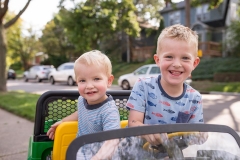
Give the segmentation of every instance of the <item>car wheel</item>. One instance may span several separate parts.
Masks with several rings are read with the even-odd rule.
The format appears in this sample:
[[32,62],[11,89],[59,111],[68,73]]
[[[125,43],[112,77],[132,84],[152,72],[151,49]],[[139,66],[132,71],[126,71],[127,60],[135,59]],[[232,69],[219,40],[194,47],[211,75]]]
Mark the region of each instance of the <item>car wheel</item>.
[[37,82],[41,82],[42,81],[37,75],[36,80]]
[[25,74],[23,78],[25,82],[28,82],[28,79]]
[[55,83],[55,81],[53,77],[51,75],[50,80],[50,82],[53,86]]
[[67,83],[69,84],[67,85],[73,86],[74,85],[74,81],[72,77],[69,77]]
[[125,90],[129,90],[130,89],[130,85],[128,81],[126,80],[125,79],[122,83],[122,89]]

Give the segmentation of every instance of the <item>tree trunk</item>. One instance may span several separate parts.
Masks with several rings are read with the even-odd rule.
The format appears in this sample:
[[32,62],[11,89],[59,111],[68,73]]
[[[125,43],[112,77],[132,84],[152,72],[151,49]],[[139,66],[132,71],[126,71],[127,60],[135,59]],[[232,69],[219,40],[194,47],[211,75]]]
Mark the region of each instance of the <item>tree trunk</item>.
[[0,24],[0,77],[4,77],[5,78],[0,78],[0,92],[3,91],[3,92],[7,91],[6,84],[6,50],[7,52],[6,47],[5,34],[5,30],[2,24]]
[[190,0],[185,0],[185,16],[186,24],[185,24],[187,28],[188,26],[190,29]]

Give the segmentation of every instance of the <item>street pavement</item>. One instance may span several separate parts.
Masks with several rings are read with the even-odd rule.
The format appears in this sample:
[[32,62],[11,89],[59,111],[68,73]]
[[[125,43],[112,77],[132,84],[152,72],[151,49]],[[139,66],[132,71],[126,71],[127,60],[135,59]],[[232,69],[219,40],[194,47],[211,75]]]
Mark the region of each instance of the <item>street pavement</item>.
[[[23,118],[17,116],[2,109],[0,109],[0,160],[26,160],[27,158],[28,146],[29,138],[33,133],[34,123],[27,120]],[[221,124],[229,126],[235,130],[239,132],[240,130],[240,117],[236,114],[240,112],[240,94],[232,94],[214,93],[209,94],[202,94],[203,98],[204,114],[205,123],[210,124]],[[217,110],[216,108],[217,105]]]

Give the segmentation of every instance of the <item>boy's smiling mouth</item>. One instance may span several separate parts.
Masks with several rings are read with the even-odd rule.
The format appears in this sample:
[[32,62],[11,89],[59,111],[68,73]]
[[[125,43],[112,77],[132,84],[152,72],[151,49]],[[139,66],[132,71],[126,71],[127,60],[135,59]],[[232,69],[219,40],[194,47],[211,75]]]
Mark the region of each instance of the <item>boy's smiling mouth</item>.
[[169,71],[172,75],[177,76],[181,75],[183,72],[177,71]]
[[95,91],[92,91],[90,92],[86,92],[87,95],[90,95],[98,92]]

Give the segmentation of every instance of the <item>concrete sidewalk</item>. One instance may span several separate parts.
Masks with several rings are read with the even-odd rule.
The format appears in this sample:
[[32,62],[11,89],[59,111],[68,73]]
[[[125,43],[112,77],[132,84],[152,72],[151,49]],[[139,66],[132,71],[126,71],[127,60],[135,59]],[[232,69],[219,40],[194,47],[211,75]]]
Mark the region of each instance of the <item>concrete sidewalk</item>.
[[28,145],[30,136],[33,135],[33,131],[34,123],[27,120],[23,118],[17,116],[2,109],[0,109],[0,160],[27,160]]

